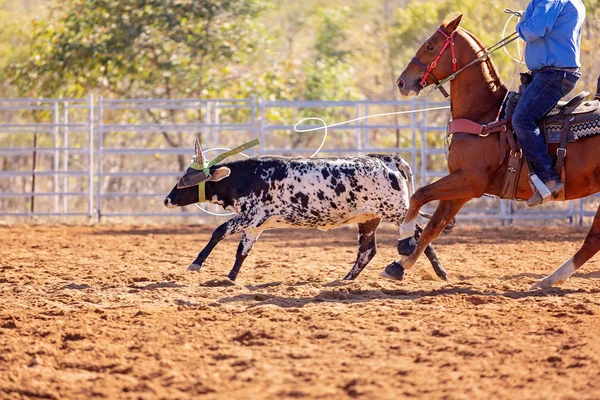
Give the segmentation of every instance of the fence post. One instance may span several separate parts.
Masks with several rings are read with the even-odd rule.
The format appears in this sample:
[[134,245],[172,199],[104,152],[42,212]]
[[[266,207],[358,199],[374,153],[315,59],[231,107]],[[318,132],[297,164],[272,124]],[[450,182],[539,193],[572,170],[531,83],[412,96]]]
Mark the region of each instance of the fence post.
[[59,106],[59,102],[55,100],[54,104],[53,117],[54,126],[53,133],[53,145],[54,149],[53,156],[53,172],[54,170],[53,179],[53,193],[54,212],[59,215],[59,178],[60,166],[59,139],[59,127],[60,121]]
[[[363,136],[362,129],[363,131],[362,125],[364,125],[364,120],[359,120],[358,123],[361,128],[357,129],[353,129],[356,134],[356,155],[360,157],[362,150],[362,134]],[[361,118],[360,105],[357,101],[357,103],[355,103],[355,108],[356,118]]]
[[94,192],[93,188],[94,178],[93,164],[94,160],[94,97],[92,93],[88,99],[88,152],[89,150],[88,160],[88,218],[92,219],[93,215],[93,198]]
[[[257,137],[257,124],[256,117],[257,119],[256,107],[257,101],[255,97],[251,97],[253,98],[250,98],[250,104],[251,114],[250,118],[251,118],[250,122],[251,126],[251,138],[253,139]],[[256,149],[252,148],[251,153],[254,157],[256,154]]]
[[69,192],[68,187],[68,166],[69,162],[68,160],[69,154],[68,150],[69,142],[69,130],[68,126],[69,122],[69,103],[67,100],[63,105],[63,138],[62,142],[63,154],[63,180],[62,184],[63,202],[62,206],[63,208],[63,213],[68,213],[68,196],[65,194]]
[[101,220],[102,214],[102,162],[103,154],[102,150],[103,146],[103,97],[99,95],[98,102],[98,115],[97,130],[98,132],[97,149],[96,148],[98,161],[97,162],[97,214],[98,222],[102,221]]
[[259,133],[260,133],[259,155],[264,155],[265,145],[265,130],[266,108],[264,100],[264,99],[261,98],[259,101],[260,107],[260,129]]

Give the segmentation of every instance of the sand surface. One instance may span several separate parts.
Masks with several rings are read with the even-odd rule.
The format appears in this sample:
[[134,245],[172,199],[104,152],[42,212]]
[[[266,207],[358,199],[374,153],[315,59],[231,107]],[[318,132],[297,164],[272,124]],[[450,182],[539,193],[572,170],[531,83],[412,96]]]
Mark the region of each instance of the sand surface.
[[425,258],[398,283],[378,276],[386,264],[398,257],[395,248],[396,232],[388,226],[379,231],[379,253],[354,283],[338,284],[354,262],[357,248],[355,227],[325,233],[313,230],[281,230],[264,233],[242,268],[235,286],[224,286],[223,281],[233,263],[239,236],[228,239],[218,245],[199,273],[185,270],[211,235],[212,228],[199,226],[165,227],[106,225],[73,227],[13,225],[0,227],[0,398],[83,399],[87,398],[166,399],[279,399],[283,398],[362,399],[600,399],[600,257],[595,257],[561,288],[532,292],[527,288],[569,258],[580,246],[587,228],[459,228],[436,241],[436,249],[450,276],[448,284],[431,278]]

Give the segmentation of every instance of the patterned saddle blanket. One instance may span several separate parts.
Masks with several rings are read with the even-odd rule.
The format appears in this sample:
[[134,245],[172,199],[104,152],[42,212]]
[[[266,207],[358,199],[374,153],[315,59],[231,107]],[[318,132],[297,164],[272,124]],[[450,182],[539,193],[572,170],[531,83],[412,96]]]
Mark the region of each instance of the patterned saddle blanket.
[[[564,120],[567,118],[571,119],[568,136],[568,143],[572,142],[576,140],[591,136],[600,135],[600,101],[596,100],[584,100],[575,109],[565,110],[566,102],[559,102],[557,106],[544,117],[540,123],[540,127],[546,134],[548,143],[560,143],[562,134]],[[512,96],[520,96],[515,92],[510,92],[507,100],[507,104]]]

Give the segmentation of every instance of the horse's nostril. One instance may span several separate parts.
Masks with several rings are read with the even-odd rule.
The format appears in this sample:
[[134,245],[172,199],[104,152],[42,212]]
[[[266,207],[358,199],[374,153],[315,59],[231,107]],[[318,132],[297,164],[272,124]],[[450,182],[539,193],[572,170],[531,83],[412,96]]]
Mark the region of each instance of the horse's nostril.
[[164,201],[164,205],[167,206],[169,205],[169,198],[165,198]]
[[399,89],[403,89],[405,85],[405,81],[403,79],[399,78],[398,77],[397,83],[397,87],[398,85]]

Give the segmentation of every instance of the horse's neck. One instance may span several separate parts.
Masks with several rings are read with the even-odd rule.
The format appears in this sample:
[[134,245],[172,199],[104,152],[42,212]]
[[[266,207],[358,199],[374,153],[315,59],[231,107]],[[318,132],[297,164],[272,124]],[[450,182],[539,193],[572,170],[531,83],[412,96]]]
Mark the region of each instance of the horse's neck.
[[[503,100],[506,95],[507,90],[499,76],[496,68],[491,59],[488,61],[482,61],[466,69],[451,81],[452,115],[452,119],[466,118],[478,123],[482,124],[491,122],[495,120]],[[476,53],[479,47],[473,49],[474,40],[468,37],[467,33],[461,32],[462,39],[466,41],[470,45],[468,50],[460,57],[459,62],[465,65],[472,60],[478,57]]]

